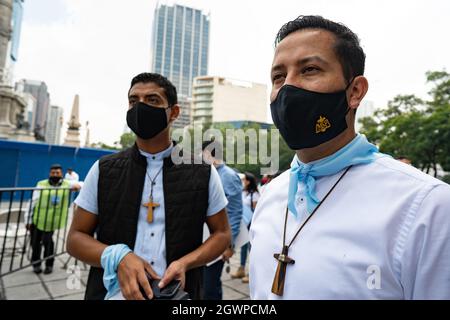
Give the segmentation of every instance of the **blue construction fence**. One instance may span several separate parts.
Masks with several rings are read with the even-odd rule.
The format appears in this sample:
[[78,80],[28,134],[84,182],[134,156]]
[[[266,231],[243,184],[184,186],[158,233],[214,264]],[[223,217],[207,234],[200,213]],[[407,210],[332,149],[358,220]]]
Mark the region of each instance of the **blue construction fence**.
[[0,140],[0,188],[35,187],[38,181],[42,180],[48,177],[50,166],[55,163],[61,164],[63,168],[63,174],[67,173],[67,168],[71,167],[75,172],[79,174],[80,181],[84,180],[90,168],[100,157],[113,153],[114,151],[109,150],[86,148],[80,148],[45,144],[41,143],[32,143],[4,140]]

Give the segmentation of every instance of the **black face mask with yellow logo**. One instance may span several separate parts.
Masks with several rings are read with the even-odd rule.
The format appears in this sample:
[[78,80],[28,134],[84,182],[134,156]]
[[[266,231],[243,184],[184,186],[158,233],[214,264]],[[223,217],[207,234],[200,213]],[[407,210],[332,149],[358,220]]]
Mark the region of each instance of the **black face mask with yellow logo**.
[[351,83],[342,91],[331,93],[321,93],[307,90],[290,85],[284,85],[279,91],[276,98],[271,104],[271,114],[275,125],[286,142],[291,149],[296,150],[315,147],[334,138],[347,129],[347,124],[345,118],[349,110],[346,94],[346,91]]

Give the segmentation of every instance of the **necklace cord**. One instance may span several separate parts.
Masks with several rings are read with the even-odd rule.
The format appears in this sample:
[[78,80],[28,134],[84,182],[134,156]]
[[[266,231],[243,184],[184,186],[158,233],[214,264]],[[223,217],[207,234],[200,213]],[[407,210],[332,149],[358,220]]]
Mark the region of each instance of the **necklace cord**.
[[150,198],[154,197],[153,196],[153,186],[156,179],[158,175],[159,175],[163,168],[163,166],[161,166],[161,167],[154,177],[153,180],[148,173],[147,169],[146,172],[146,174],[149,179],[150,179],[151,183],[150,188],[151,188],[150,193]]

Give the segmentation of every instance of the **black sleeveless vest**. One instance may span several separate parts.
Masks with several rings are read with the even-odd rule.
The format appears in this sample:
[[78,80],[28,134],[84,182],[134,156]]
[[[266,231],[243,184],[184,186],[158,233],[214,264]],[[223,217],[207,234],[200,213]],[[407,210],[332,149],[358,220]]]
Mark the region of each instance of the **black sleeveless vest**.
[[[122,152],[102,157],[99,162],[98,199],[98,223],[96,234],[99,241],[108,245],[123,243],[129,246],[133,250],[135,243],[138,219],[146,174],[147,164],[146,158],[141,155],[136,145]],[[165,210],[166,261],[168,265],[172,262],[195,250],[202,244],[203,232],[203,225],[206,220],[209,194],[210,165],[204,164],[173,164],[170,156],[164,159],[163,170],[163,183]],[[106,292],[103,283],[103,269],[91,267],[88,278],[85,299],[91,300],[104,299]],[[190,270],[186,274],[185,290],[189,293],[191,299],[198,299],[202,298],[203,276],[203,267]]]

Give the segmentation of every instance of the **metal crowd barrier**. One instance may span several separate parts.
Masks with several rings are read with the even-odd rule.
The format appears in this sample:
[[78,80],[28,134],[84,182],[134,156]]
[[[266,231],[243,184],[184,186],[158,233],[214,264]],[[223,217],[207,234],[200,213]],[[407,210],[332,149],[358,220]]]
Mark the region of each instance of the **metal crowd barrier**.
[[[66,253],[66,240],[69,224],[71,220],[73,212],[73,201],[76,193],[67,188],[51,187],[53,188],[0,188],[0,278],[7,275],[25,268],[32,266],[31,255],[32,257],[32,243],[34,232],[40,232],[45,231],[50,232],[53,242],[54,247],[53,254],[47,257],[43,258],[44,248],[41,246],[41,256],[34,262],[40,264],[46,260],[59,256]],[[49,191],[48,197],[44,200],[41,192]],[[32,200],[35,195],[35,201]],[[52,235],[50,230],[53,230]]]

